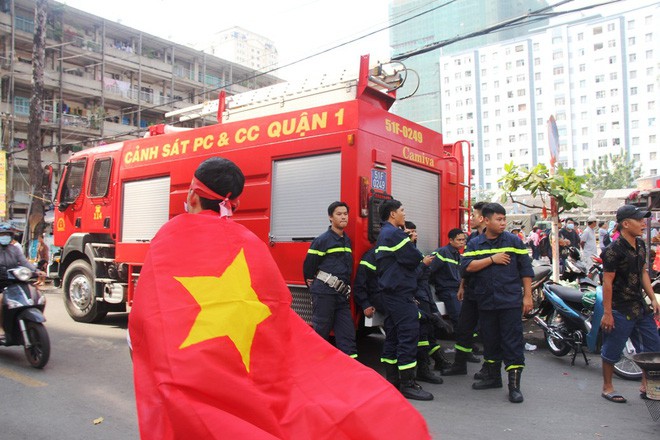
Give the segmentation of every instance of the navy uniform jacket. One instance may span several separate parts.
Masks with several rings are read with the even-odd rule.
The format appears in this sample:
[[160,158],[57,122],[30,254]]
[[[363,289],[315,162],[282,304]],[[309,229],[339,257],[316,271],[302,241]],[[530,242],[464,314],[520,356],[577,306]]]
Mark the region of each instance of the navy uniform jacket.
[[362,257],[357,268],[352,291],[355,302],[362,311],[373,306],[377,309],[383,305],[376,299],[379,295],[378,288],[377,271],[375,253],[375,247],[371,247]]
[[430,265],[431,279],[431,283],[435,286],[438,291],[443,290],[450,290],[457,291],[461,281],[461,274],[460,265],[461,255],[459,251],[449,244],[440,248],[433,252],[434,258]]
[[408,294],[415,295],[417,288],[417,277],[416,270],[423,256],[411,241],[408,235],[401,229],[386,221],[382,226],[376,245],[376,257],[379,288],[383,293],[394,294]]
[[431,274],[429,266],[426,266],[423,262],[418,264],[418,267],[416,271],[418,284],[417,287],[417,292],[414,297],[421,303],[422,302],[427,303],[432,313],[439,312],[429,283],[430,276]]
[[504,232],[496,238],[491,241],[483,234],[469,242],[463,256],[461,264],[463,272],[472,261],[490,257],[498,253],[505,252],[512,258],[508,265],[492,264],[477,272],[469,272],[472,288],[471,297],[479,302],[479,309],[491,310],[522,307],[522,277],[533,277],[533,271],[528,251],[520,238],[508,232]]
[[342,236],[337,235],[329,226],[328,230],[316,238],[312,243],[309,249],[303,264],[303,273],[305,279],[314,279],[310,289],[311,292],[317,294],[337,294],[336,290],[332,288],[320,280],[315,278],[318,271],[320,270],[338,277],[346,284],[350,284],[350,279],[352,275],[353,263],[351,244],[350,240],[346,233]]

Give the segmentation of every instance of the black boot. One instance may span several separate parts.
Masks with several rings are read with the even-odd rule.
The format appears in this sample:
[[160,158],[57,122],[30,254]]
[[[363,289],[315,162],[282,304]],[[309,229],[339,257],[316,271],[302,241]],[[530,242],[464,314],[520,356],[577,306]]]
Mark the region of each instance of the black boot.
[[473,376],[475,380],[483,380],[486,376],[487,375],[488,363],[484,362],[483,363],[481,369],[477,372]]
[[466,352],[456,350],[454,362],[450,368],[443,369],[441,374],[444,376],[463,375],[467,375]]
[[415,368],[409,368],[411,369],[400,370],[401,383],[399,388],[404,397],[415,400],[428,401],[433,400],[433,394],[423,390],[421,386],[415,382]]
[[423,351],[418,354],[418,358],[416,376],[417,380],[429,383],[438,384],[442,384],[443,382],[442,378],[438,376],[431,370],[430,365],[430,359],[428,351]]
[[487,365],[486,377],[478,382],[473,383],[472,388],[476,390],[488,389],[493,388],[502,388],[501,369],[501,362],[494,362]]
[[400,384],[399,370],[396,364],[385,363],[385,367],[386,379],[390,383],[397,388],[399,388]]
[[445,356],[443,352],[441,347],[438,348],[431,356],[434,361],[435,361],[434,370],[441,371],[452,366],[452,364]]
[[481,359],[472,352],[467,352],[466,355],[466,361],[472,363],[480,363],[481,361]]
[[508,376],[509,384],[508,382],[509,394],[509,401],[513,403],[521,403],[524,399],[520,389],[520,384],[522,368],[516,368],[508,371]]

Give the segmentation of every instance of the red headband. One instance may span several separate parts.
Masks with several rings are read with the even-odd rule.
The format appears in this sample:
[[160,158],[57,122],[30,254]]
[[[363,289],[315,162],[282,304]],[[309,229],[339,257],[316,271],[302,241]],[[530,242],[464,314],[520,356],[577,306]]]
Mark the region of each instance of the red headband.
[[220,204],[221,208],[229,209],[229,215],[231,216],[232,209],[236,209],[239,204],[235,201],[231,201],[231,191],[224,196],[218,194],[209,188],[199,180],[193,176],[190,187],[191,190],[200,197],[211,200],[221,200]]

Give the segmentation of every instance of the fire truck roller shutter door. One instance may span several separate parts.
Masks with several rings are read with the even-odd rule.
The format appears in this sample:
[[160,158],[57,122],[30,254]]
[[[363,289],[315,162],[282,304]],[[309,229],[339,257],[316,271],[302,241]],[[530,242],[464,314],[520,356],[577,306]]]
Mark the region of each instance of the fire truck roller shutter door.
[[392,162],[392,173],[391,192],[393,197],[401,202],[405,210],[406,219],[415,223],[419,234],[417,246],[420,251],[426,255],[430,253],[439,246],[439,176],[440,175],[398,163]]
[[125,182],[123,186],[123,201],[121,242],[139,242],[150,241],[159,229],[169,218],[170,176],[129,182]]
[[283,160],[273,161],[273,174],[271,209],[271,223],[270,227],[271,239],[277,242],[299,240],[312,240],[329,226],[326,214],[328,204],[336,200],[340,200],[341,170],[341,153],[333,153]]

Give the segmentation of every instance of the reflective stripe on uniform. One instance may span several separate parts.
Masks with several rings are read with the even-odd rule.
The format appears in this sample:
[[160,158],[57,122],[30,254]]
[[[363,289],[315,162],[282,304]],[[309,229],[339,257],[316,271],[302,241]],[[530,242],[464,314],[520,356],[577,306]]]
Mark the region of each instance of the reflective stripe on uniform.
[[400,370],[405,370],[415,368],[417,365],[417,361],[414,361],[414,362],[407,364],[403,365],[399,365],[398,368]]
[[473,351],[472,348],[470,348],[464,347],[458,344],[455,344],[455,349],[466,353],[470,353]]
[[392,247],[383,246],[379,246],[375,251],[377,253],[383,251],[395,252],[396,251],[403,247],[406,243],[410,242],[410,239],[411,238],[407,237],[398,244]]
[[355,359],[358,358],[358,354],[352,354],[350,355],[348,356]]
[[441,348],[441,346],[439,345],[437,345],[435,346],[429,350],[429,355],[433,355],[437,350]]
[[418,341],[418,347],[429,346],[430,346],[430,344],[428,340],[424,341]]
[[376,269],[378,268],[374,265],[364,260],[361,260],[359,264],[364,266],[374,271],[378,270]]
[[341,247],[337,248],[331,248],[324,252],[319,250],[309,248],[308,252],[309,254],[313,254],[321,256],[325,256],[327,254],[332,253],[343,252],[352,253],[352,252],[351,248],[344,247]]
[[505,371],[507,371],[515,369],[523,369],[524,367],[524,365],[510,365],[506,367]]
[[397,359],[395,359],[381,358],[380,361],[382,363],[386,363],[392,365],[398,364],[397,363]]
[[468,251],[463,254],[464,257],[468,257],[481,255],[494,254],[505,252],[510,252],[527,255],[529,250],[525,249],[521,249],[513,247],[506,247],[502,248],[486,249],[480,250]]
[[459,263],[458,261],[448,258],[444,257],[437,252],[433,252],[432,254],[436,256],[439,260],[450,263],[458,265]]

